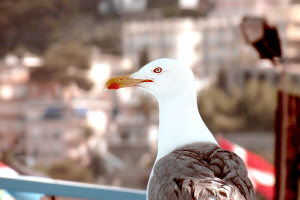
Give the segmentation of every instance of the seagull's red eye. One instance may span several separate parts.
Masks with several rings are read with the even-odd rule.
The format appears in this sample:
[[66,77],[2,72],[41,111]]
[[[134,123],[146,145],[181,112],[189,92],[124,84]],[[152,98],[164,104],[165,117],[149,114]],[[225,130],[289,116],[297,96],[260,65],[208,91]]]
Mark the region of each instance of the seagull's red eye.
[[152,71],[155,73],[161,73],[162,72],[162,68],[161,67],[157,67]]

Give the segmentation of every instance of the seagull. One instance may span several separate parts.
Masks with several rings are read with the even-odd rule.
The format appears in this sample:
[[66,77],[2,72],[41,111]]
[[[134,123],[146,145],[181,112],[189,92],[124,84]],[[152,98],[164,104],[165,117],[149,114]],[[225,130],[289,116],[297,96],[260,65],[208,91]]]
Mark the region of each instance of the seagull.
[[234,153],[225,149],[221,149],[216,140],[203,121],[199,113],[197,103],[197,92],[195,84],[193,72],[189,68],[179,61],[167,58],[162,58],[153,61],[145,65],[138,71],[130,75],[114,77],[107,81],[106,88],[112,90],[127,87],[137,87],[141,88],[155,96],[159,104],[159,123],[158,146],[157,156],[150,175],[147,187],[147,200],[153,200],[255,200],[255,192],[252,184],[248,177],[247,169],[241,158]]

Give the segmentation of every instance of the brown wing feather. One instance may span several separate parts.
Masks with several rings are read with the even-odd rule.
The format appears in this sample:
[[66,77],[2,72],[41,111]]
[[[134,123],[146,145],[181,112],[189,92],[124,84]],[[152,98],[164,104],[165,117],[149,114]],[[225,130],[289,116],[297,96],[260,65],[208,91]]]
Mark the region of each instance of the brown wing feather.
[[175,199],[185,200],[188,199],[194,200],[205,199],[211,199],[226,200],[233,199],[244,200],[244,196],[238,192],[237,188],[231,186],[225,185],[223,181],[219,179],[215,179],[209,178],[203,179],[187,178],[185,179],[175,179],[175,181],[177,185],[177,187],[175,187],[174,192],[176,197]]
[[255,195],[253,187],[249,179],[248,180],[247,170],[242,160],[235,154],[229,151],[221,149],[216,144],[196,143],[175,150],[170,154],[164,157],[157,162],[154,168],[153,175],[150,181],[148,196],[148,200],[188,200],[213,199],[226,200],[224,199],[240,200],[244,199],[251,200],[255,199]]

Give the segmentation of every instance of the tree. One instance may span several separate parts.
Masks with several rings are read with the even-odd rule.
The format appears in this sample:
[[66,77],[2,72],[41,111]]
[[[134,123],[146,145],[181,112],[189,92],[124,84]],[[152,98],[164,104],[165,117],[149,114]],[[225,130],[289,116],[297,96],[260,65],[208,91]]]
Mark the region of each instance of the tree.
[[244,115],[246,121],[250,123],[245,123],[246,127],[244,128],[251,130],[272,130],[274,125],[274,121],[275,117],[274,118],[276,103],[276,88],[270,84],[265,81],[254,81],[252,80],[247,83],[245,88],[244,93],[241,97],[239,107],[237,108],[240,115]]
[[230,95],[221,90],[217,87],[215,85],[199,93],[198,102],[199,111],[208,127],[214,132],[226,132],[249,131],[269,131],[273,129],[274,121],[274,115],[276,103],[276,88],[267,82],[257,81],[249,81],[243,90],[239,89],[233,90]]
[[147,7],[151,9],[153,8],[157,8],[172,7],[178,7],[178,0],[150,0],[148,1],[147,2]]
[[224,67],[220,67],[219,70],[218,74],[217,75],[216,87],[220,89],[225,92],[227,91],[227,72],[225,68]]
[[234,92],[234,96],[230,96],[215,86],[213,86],[201,92],[198,97],[198,106],[200,114],[204,121],[211,131],[216,132],[231,132],[241,130],[245,122],[243,118],[236,114],[236,109],[239,104],[239,94]]
[[90,0],[88,1],[84,0],[80,0],[79,4],[79,8],[81,12],[90,13],[88,12],[93,13],[96,15],[98,12],[98,5],[100,2],[100,0]]
[[79,42],[71,40],[68,40],[53,44],[47,51],[44,56],[44,64],[41,68],[33,68],[30,74],[31,80],[40,81],[46,81],[53,80],[57,81],[63,85],[68,85],[74,83],[84,90],[91,90],[93,83],[86,77],[86,73],[89,69],[89,48],[85,46]]
[[0,19],[0,27],[1,31],[0,38],[0,52],[2,56],[8,51],[13,50],[16,46],[21,45],[25,45],[29,48],[35,50],[44,50],[49,41],[49,36],[52,30],[53,20],[52,22],[53,13],[50,3],[44,0],[38,1],[40,0],[26,1],[27,0],[13,1],[5,0],[0,2],[0,8],[1,12]]
[[[91,44],[99,47],[103,53],[118,55],[121,55],[121,51],[120,42],[121,44],[120,34],[117,33],[121,30],[114,30],[117,31],[116,34],[111,34],[111,29],[108,28],[109,32],[109,34],[105,33],[105,30],[95,31],[97,34],[98,35],[94,34],[94,35],[90,37],[89,41],[86,42],[89,44]],[[105,27],[102,28],[105,29]]]
[[70,20],[74,14],[78,9],[78,0],[55,0],[51,1],[47,0],[2,0],[0,3],[0,13],[1,11],[0,20],[0,56],[5,55],[8,51],[12,51],[19,46],[24,46],[28,49],[39,54],[44,52],[52,41],[54,32],[66,19]]
[[93,182],[94,180],[92,172],[87,168],[79,165],[79,164],[74,162],[70,160],[66,160],[59,162],[52,165],[46,170],[47,174],[49,174],[52,178],[59,179],[74,181],[87,182]]

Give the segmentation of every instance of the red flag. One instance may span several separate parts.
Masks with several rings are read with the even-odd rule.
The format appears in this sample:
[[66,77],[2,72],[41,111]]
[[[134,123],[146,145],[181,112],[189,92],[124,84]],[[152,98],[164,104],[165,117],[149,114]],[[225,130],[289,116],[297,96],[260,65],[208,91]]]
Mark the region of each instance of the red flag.
[[221,136],[218,136],[218,141],[221,148],[229,150],[235,153],[241,157],[247,166],[248,172],[249,177],[253,185],[258,193],[262,194],[265,198],[269,200],[273,200],[274,199],[275,189],[275,168],[265,160],[261,157],[247,150],[242,147],[231,142],[225,139]]

